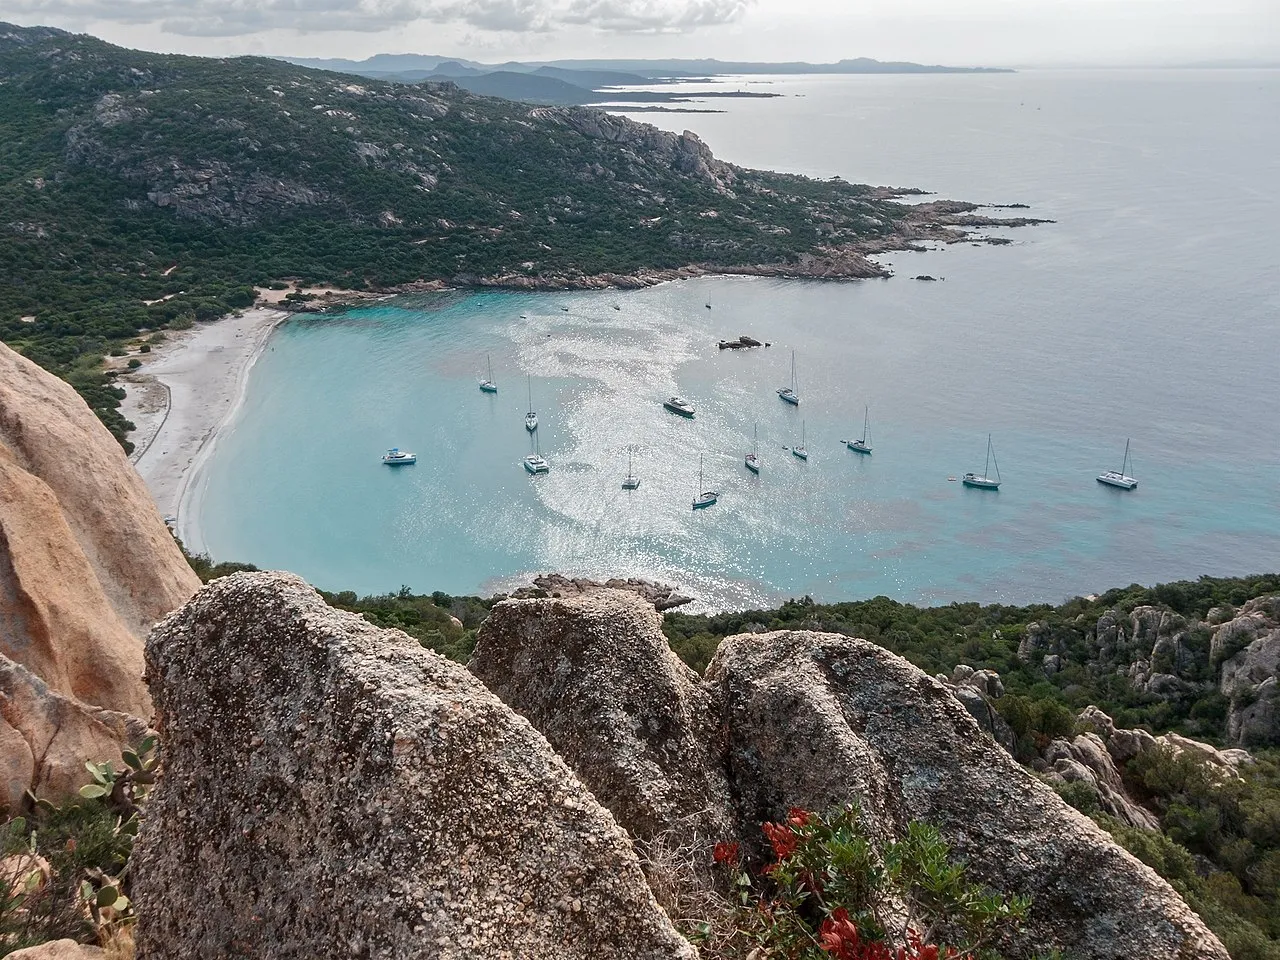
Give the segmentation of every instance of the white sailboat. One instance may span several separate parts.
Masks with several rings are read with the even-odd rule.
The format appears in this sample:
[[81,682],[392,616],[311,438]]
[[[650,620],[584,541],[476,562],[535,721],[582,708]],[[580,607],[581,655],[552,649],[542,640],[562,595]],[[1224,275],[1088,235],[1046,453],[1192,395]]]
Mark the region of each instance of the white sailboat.
[[531,381],[531,375],[529,375],[528,385],[529,395],[529,409],[525,418],[525,429],[531,433],[537,430],[538,426],[538,420],[537,415],[532,406]]
[[787,387],[778,388],[776,391],[781,400],[792,405],[799,405],[800,401],[796,372],[795,352],[792,351],[791,385]]
[[487,367],[487,378],[479,382],[479,388],[482,392],[491,393],[496,393],[498,390],[497,386],[493,379],[490,355],[486,353]]
[[[987,452],[987,462],[981,475],[970,472],[965,474],[962,478],[963,486],[981,489],[998,490],[1001,482],[998,465],[995,459],[991,437],[989,433]],[[993,480],[990,476],[990,469],[993,464],[997,473]]]
[[864,454],[872,454],[872,449],[869,428],[869,406],[864,409],[864,429],[861,439],[847,441],[846,446],[850,450]]
[[1098,476],[1097,481],[1104,484],[1126,490],[1133,490],[1138,484],[1137,479],[1128,475],[1127,470],[1129,458],[1130,441],[1127,437],[1123,461],[1119,471],[1109,470]]
[[807,448],[805,444],[805,424],[802,420],[802,436],[799,446],[793,446],[791,451],[794,456],[807,462],[808,458]]
[[627,490],[633,490],[638,489],[641,480],[634,474],[632,462],[632,450],[628,447],[628,470],[627,475],[622,482],[622,489]]
[[718,499],[718,491],[706,490],[703,489],[703,458],[700,454],[699,474],[697,492],[692,503],[693,510],[699,509],[707,507],[716,503]]
[[752,451],[746,454],[744,462],[745,467],[751,472],[758,475],[760,471],[760,463],[758,455],[758,426],[753,429],[753,446]]

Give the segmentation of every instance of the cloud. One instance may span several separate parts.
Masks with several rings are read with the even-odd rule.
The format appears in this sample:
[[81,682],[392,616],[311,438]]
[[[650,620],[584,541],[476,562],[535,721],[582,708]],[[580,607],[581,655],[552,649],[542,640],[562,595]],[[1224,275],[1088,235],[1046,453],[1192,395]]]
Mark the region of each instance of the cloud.
[[560,26],[584,26],[610,33],[681,33],[737,20],[756,0],[8,0],[5,7],[47,22],[55,18],[79,24],[97,23],[154,24],[167,33],[196,37],[239,36],[280,29],[311,33],[338,32],[381,32],[419,22],[462,25],[489,32],[546,32]]

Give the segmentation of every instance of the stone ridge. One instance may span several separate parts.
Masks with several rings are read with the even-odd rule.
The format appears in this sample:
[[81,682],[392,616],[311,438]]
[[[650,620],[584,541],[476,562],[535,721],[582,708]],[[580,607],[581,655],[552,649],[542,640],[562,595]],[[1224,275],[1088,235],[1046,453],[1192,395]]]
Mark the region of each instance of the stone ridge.
[[147,644],[148,673],[164,744],[165,765],[134,860],[139,960],[236,956],[296,960],[350,958],[694,959],[697,953],[675,931],[648,889],[629,839],[528,722],[513,713],[462,668],[422,648],[412,638],[329,608],[309,586],[290,574],[253,573],[218,579],[156,628]]
[[674,655],[662,634],[660,617],[653,604],[629,590],[600,590],[566,600],[513,600],[497,604],[480,629],[469,669],[506,703],[533,724],[633,837],[646,842],[673,831],[680,846],[696,845],[704,849],[734,833],[729,786],[717,757],[725,746],[712,719],[711,703],[696,674]]
[[1035,900],[1025,933],[1001,947],[1013,956],[1032,956],[1053,946],[1074,957],[1113,960],[1143,956],[1229,960],[1225,949],[1167,883],[1033,777],[986,735],[943,685],[902,658],[864,640],[798,630],[727,638],[705,673],[731,734],[730,775],[748,821],[773,819],[790,803],[817,810],[856,799],[870,822],[896,835],[913,819],[936,824],[976,878],[997,889],[1031,895]]
[[[1226,951],[1171,887],[1025,770],[994,742],[947,689],[904,659],[863,640],[803,631],[742,635],[725,639],[701,680],[676,662],[666,645],[658,615],[633,594],[601,592],[584,597],[506,601],[495,605],[480,632],[471,667],[500,696],[534,723],[625,827],[646,839],[662,836],[664,826],[683,843],[692,839],[683,811],[698,809],[705,832],[727,823],[721,838],[760,844],[760,823],[780,820],[791,805],[821,811],[856,802],[871,833],[884,839],[900,836],[912,819],[935,823],[978,880],[1002,891],[1031,895],[1035,902],[1026,932],[1000,946],[1008,958],[1032,958],[1055,948],[1078,960],[1117,960],[1141,956],[1227,960]],[[986,690],[999,683],[995,675],[981,679]]]

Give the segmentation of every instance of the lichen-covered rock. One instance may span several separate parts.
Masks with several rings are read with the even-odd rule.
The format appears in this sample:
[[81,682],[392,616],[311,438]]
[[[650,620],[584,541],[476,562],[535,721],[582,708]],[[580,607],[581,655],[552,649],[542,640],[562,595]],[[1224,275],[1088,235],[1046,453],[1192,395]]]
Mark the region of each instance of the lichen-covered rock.
[[150,703],[143,681],[143,639],[153,623],[185,601],[200,585],[162,521],[149,494],[114,438],[70,386],[0,343],[0,653],[31,670],[56,692],[103,708],[149,717]]
[[1227,734],[1230,741],[1246,747],[1263,747],[1280,745],[1280,597],[1262,597],[1247,602],[1234,617],[1219,626],[1212,637],[1213,655],[1220,660],[1219,689],[1230,701],[1227,720]]
[[803,631],[732,637],[723,642],[706,673],[731,733],[729,761],[732,782],[747,821],[776,820],[790,803],[820,810],[853,800],[859,802],[874,832],[898,835],[913,818],[936,824],[978,879],[998,889],[1032,895],[1034,902],[1026,932],[1004,946],[1009,956],[1029,957],[1056,948],[1073,957],[1113,960],[1139,956],[1228,959],[1225,949],[1163,879],[1117,846],[1093,822],[1071,809],[987,738],[945,688],[906,661],[866,641]]
[[649,892],[630,840],[535,730],[463,670],[396,631],[378,630],[359,617],[332,610],[298,578],[282,574],[239,574],[216,581],[156,628],[147,645],[148,673],[164,743],[164,767],[133,862],[139,960],[211,960],[231,955],[278,960],[486,958],[689,958],[696,953],[676,932]]
[[652,603],[629,591],[597,591],[569,599],[508,600],[495,606],[480,631],[469,669],[511,707],[531,722],[632,836],[645,841],[673,832],[678,844],[710,844],[733,835],[729,790],[722,764],[723,739],[713,718],[709,699],[696,674],[674,656],[661,630],[661,620]]

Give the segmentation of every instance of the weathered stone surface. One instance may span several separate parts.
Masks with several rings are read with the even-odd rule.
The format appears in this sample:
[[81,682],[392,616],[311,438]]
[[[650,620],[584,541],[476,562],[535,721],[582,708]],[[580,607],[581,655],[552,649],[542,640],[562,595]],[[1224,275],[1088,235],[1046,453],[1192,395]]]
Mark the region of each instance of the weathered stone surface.
[[978,879],[1004,890],[1033,895],[1035,902],[1026,934],[1005,946],[1011,956],[1031,956],[1054,947],[1079,958],[1173,957],[1227,959],[1222,946],[1163,879],[1117,846],[1089,820],[1071,809],[988,739],[944,687],[904,660],[864,641],[823,634],[787,632],[728,638],[706,671],[731,732],[730,773],[747,822],[778,818],[790,803],[819,810],[856,799],[876,830],[897,834],[914,818],[937,824]]
[[1217,628],[1212,641],[1213,654],[1222,659],[1219,677],[1219,689],[1230,701],[1227,722],[1227,734],[1230,741],[1246,747],[1263,747],[1280,745],[1280,597],[1264,597],[1251,600],[1242,607],[1237,615]]
[[134,716],[86,705],[53,691],[36,674],[0,655],[0,777],[0,804],[13,811],[22,804],[26,790],[37,796],[55,798],[74,794],[89,779],[84,767],[85,760],[121,762],[121,745],[135,746],[148,733],[146,724]]
[[571,600],[510,600],[496,605],[480,630],[470,669],[508,705],[530,721],[631,835],[645,841],[674,830],[680,842],[709,844],[733,836],[729,789],[722,765],[723,737],[713,720],[709,699],[697,676],[672,653],[661,631],[661,621],[652,604],[631,592],[597,591]]
[[949,677],[941,673],[935,678],[945,686],[975,720],[983,730],[1012,755],[1016,752],[1017,738],[1012,728],[997,711],[992,701],[1004,695],[1004,688],[998,674],[991,670],[976,671],[968,665],[958,664]]
[[154,622],[187,599],[199,584],[162,521],[144,485],[108,431],[71,387],[0,343],[0,653],[29,668],[57,692],[99,706],[147,717],[151,707],[143,681],[142,639]]
[[13,952],[8,955],[8,960],[105,960],[107,955],[101,947],[80,944],[72,939],[60,939]]
[[558,574],[545,574],[534,577],[533,586],[516,589],[510,596],[514,599],[536,599],[548,596],[555,598],[565,598],[595,593],[602,590],[621,590],[633,593],[645,599],[659,611],[675,608],[692,602],[693,598],[680,594],[675,587],[639,578],[613,578],[606,581],[597,581],[584,578],[573,578]]
[[1128,794],[1107,745],[1098,734],[1089,732],[1079,735],[1070,740],[1058,739],[1051,742],[1043,752],[1044,759],[1051,765],[1051,775],[1065,782],[1085,782],[1096,792],[1101,810],[1133,826],[1153,830],[1158,829],[1158,818],[1131,798]]
[[165,764],[133,862],[139,960],[236,956],[301,960],[336,958],[694,958],[695,954],[652,899],[629,838],[536,732],[465,671],[396,631],[378,630],[359,617],[332,610],[301,580],[285,574],[239,574],[216,581],[156,628],[147,644],[148,674],[165,743]]

